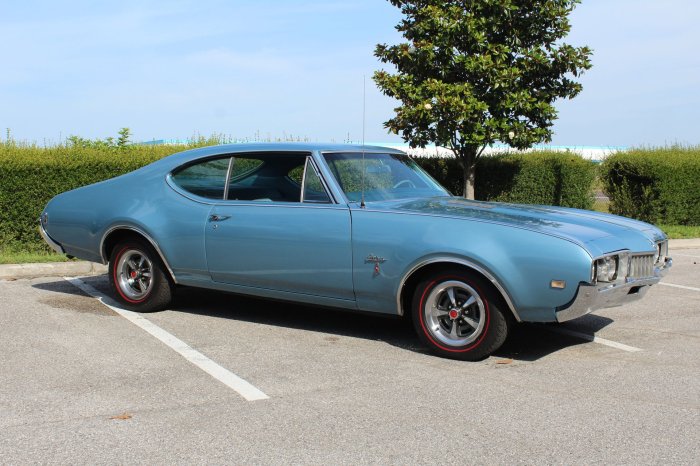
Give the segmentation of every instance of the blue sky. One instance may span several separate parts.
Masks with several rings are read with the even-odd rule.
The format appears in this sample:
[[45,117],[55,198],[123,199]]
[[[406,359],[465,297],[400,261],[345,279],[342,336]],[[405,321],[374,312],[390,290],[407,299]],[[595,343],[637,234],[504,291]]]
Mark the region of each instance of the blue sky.
[[[357,141],[361,139],[363,76],[367,76],[366,141],[394,142],[401,138],[387,134],[381,123],[391,117],[395,103],[378,91],[369,77],[380,65],[373,55],[375,43],[401,40],[394,27],[401,15],[385,0],[229,1],[3,1],[0,26],[0,128],[10,128],[15,139],[55,142],[72,134],[90,138],[112,136],[122,127],[130,127],[136,140],[189,137],[194,134],[222,133],[238,138],[300,136],[315,141]],[[560,102],[553,144],[615,146],[628,145],[700,144],[700,2],[679,0],[584,0],[572,16],[573,29],[567,42],[594,48],[593,68],[582,77],[584,91],[576,100]]]

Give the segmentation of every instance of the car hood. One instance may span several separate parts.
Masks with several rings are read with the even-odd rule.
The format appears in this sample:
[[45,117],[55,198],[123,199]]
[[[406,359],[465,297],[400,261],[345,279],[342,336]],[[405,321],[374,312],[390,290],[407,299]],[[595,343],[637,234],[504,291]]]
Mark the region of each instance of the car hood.
[[487,222],[525,229],[565,239],[581,245],[594,257],[605,253],[628,249],[635,251],[654,251],[654,242],[665,239],[663,232],[654,226],[643,222],[614,215],[584,210],[559,207],[475,201],[457,197],[437,197],[433,198],[399,200],[367,203],[367,209],[432,216],[457,218],[474,221]]

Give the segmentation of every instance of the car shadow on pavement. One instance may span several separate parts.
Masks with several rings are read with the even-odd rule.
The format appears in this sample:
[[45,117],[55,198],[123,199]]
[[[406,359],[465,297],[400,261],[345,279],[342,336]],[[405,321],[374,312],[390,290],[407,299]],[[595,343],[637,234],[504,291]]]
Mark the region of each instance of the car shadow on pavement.
[[523,323],[513,327],[506,342],[494,355],[500,357],[529,362],[535,361],[563,349],[584,344],[591,344],[588,340],[556,331],[560,328],[570,331],[588,335],[593,335],[598,331],[614,322],[610,318],[589,314],[578,319],[563,324],[551,323]]
[[[304,305],[238,295],[217,291],[192,288],[179,288],[173,303],[169,309],[173,311],[249,322],[253,323],[297,329],[385,342],[393,346],[414,352],[426,354],[431,353],[418,339],[409,318],[403,318]],[[590,342],[553,331],[559,324],[520,324],[514,326],[505,344],[493,356],[531,362],[563,349]],[[590,334],[612,323],[611,319],[593,315],[588,315],[566,324],[566,329]],[[39,283],[31,285],[38,289],[79,296],[86,296],[82,291],[63,280]],[[104,293],[110,294],[105,278],[98,276],[83,278],[85,282]]]

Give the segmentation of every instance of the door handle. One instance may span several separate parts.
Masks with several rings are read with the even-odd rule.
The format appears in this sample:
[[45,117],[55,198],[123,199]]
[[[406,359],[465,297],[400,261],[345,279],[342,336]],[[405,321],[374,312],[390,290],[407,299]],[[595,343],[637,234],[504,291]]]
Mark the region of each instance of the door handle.
[[212,214],[211,216],[210,214],[209,221],[212,222],[218,222],[223,221],[230,218],[230,216],[226,216],[222,215]]

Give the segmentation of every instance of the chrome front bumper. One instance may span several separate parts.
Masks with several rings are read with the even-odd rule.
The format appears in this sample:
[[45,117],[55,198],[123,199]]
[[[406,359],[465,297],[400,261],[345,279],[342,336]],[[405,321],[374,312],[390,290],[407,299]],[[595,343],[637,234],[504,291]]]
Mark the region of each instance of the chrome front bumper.
[[600,283],[594,284],[584,283],[580,284],[575,298],[566,306],[558,309],[555,313],[557,322],[563,322],[577,318],[599,309],[618,306],[635,301],[643,297],[651,286],[657,284],[668,271],[673,263],[672,258],[666,257],[661,265],[654,267],[654,276],[640,279],[627,279],[620,283]]
[[45,230],[44,225],[40,219],[39,226],[39,231],[42,237],[47,244],[55,251],[60,254],[65,254],[65,252],[61,245],[53,240],[48,234]]

